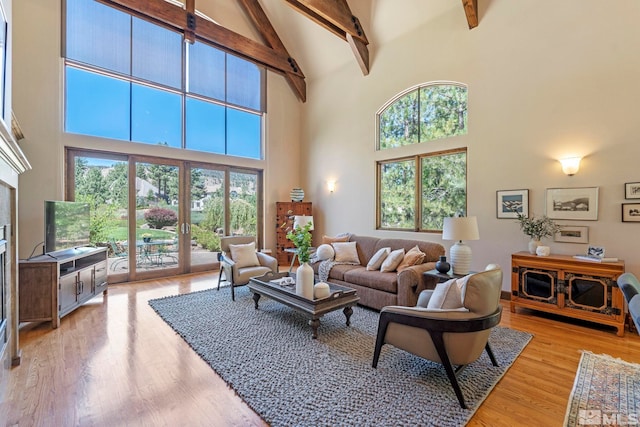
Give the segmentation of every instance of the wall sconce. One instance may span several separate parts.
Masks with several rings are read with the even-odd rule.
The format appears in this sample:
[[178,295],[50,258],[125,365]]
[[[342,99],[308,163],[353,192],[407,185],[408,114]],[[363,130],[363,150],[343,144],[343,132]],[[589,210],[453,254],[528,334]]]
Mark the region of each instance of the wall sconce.
[[336,182],[332,180],[331,180],[327,182],[327,187],[329,191],[329,192],[333,193],[335,190],[336,186]]
[[580,165],[581,157],[572,157],[568,158],[564,158],[559,160],[562,165],[562,169],[565,174],[569,176],[573,176],[574,174],[578,172]]

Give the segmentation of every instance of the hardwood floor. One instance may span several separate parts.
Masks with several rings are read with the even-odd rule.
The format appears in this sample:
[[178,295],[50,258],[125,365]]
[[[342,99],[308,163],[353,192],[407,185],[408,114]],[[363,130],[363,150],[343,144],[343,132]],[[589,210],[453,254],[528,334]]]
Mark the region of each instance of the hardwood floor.
[[[180,277],[110,286],[107,297],[99,296],[62,319],[60,328],[52,330],[49,323],[24,325],[20,332],[23,364],[12,369],[0,385],[0,426],[261,426],[266,425],[190,348],[147,304],[149,299],[213,288],[219,274],[214,272]],[[506,302],[501,325],[534,333],[532,340],[478,410],[470,422],[469,426],[561,425],[582,349],[607,354],[640,364],[640,336],[628,332],[621,338],[611,329],[519,309],[516,314],[510,313]]]

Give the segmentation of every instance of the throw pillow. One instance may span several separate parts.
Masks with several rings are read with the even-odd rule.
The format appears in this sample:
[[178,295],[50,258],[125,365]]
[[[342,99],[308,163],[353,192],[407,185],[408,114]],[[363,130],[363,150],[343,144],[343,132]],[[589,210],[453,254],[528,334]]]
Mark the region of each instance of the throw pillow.
[[451,279],[446,282],[437,284],[429,301],[426,309],[455,309],[463,307],[462,300],[461,291],[456,279]]
[[385,272],[390,272],[394,271],[401,262],[404,256],[405,252],[404,248],[402,248],[391,252],[383,262],[381,266],[380,271]]
[[331,244],[337,242],[348,242],[349,240],[349,236],[350,235],[347,234],[343,235],[339,235],[334,237],[323,235],[322,242],[324,244]]
[[369,261],[365,269],[371,271],[379,270],[382,264],[391,252],[391,248],[387,247],[378,250],[372,257]]
[[252,243],[235,245],[233,244],[229,245],[231,257],[236,264],[236,268],[241,268],[255,266],[259,266],[260,264],[256,253],[255,246],[255,242],[250,242]]
[[333,248],[330,244],[322,244],[317,248],[315,256],[318,260],[322,261],[326,260],[333,259],[335,252]]
[[398,264],[397,271],[399,272],[409,267],[414,265],[421,264],[424,260],[426,254],[421,251],[416,244],[416,246],[409,250],[405,255],[399,266]]
[[358,264],[360,263],[356,247],[356,242],[338,242],[332,244],[333,248],[335,252],[335,262],[353,263]]

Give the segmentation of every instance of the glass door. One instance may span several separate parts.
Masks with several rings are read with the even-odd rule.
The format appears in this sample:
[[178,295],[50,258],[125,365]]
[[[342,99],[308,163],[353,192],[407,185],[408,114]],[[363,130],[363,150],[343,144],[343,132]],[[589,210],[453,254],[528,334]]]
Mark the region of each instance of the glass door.
[[130,194],[129,201],[129,232],[128,247],[129,261],[133,268],[132,279],[137,279],[164,276],[168,274],[177,274],[183,270],[181,245],[183,236],[187,234],[181,200],[183,200],[181,175],[182,171],[181,162],[151,158],[141,158],[133,157],[129,164],[130,174],[136,178],[129,181]]

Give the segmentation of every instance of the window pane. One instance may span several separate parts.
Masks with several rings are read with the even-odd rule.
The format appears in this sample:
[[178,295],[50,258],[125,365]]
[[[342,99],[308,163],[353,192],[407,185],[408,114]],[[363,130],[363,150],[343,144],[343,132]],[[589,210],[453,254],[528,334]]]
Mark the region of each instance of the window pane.
[[227,154],[230,155],[260,159],[261,157],[261,116],[254,114],[229,108],[227,108]]
[[380,224],[381,228],[415,229],[415,169],[416,165],[414,160],[406,160],[404,161],[385,163],[380,165]]
[[231,235],[248,235],[257,236],[257,174],[253,173],[230,172],[230,192],[229,196],[230,200],[230,208],[231,220],[230,229]]
[[192,246],[191,257],[191,265],[208,265],[214,268],[217,261],[216,252],[220,250],[220,236],[224,235],[225,222],[225,175],[224,171],[204,168],[191,168],[191,208],[190,212],[191,228],[191,237],[197,245]]
[[133,36],[132,40],[133,54],[132,75],[139,78],[177,88],[182,88],[182,36],[178,33],[174,32],[162,27],[134,17],[133,22]]
[[119,139],[129,140],[130,109],[129,100],[130,86],[128,82],[85,71],[70,67],[66,67],[66,114],[65,131],[70,132]]
[[388,107],[380,114],[379,121],[379,145],[380,149],[388,149],[418,143],[419,130],[418,123],[418,92],[417,90],[404,96],[396,101]]
[[227,55],[227,102],[244,107],[261,111],[261,74],[260,70],[256,65],[245,60],[231,55]]
[[460,152],[441,155],[428,156],[421,159],[422,181],[422,213],[421,228],[425,230],[442,230],[443,218],[457,215],[466,216],[466,152]]
[[225,53],[206,44],[197,42],[192,45],[188,45],[189,62],[188,83],[188,91],[222,101],[225,101]]
[[420,88],[420,142],[467,133],[467,91],[466,87],[451,85],[434,85]]
[[179,148],[182,146],[181,141],[182,130],[181,125],[181,95],[137,84],[132,84],[132,141],[154,144],[161,144]]
[[222,154],[225,154],[225,107],[215,104],[191,98],[186,98],[186,149],[203,151]]
[[130,34],[131,16],[92,0],[67,0],[66,5],[67,10],[66,33],[66,52],[67,58],[72,59],[103,68],[126,74],[130,74]]

